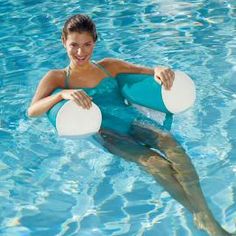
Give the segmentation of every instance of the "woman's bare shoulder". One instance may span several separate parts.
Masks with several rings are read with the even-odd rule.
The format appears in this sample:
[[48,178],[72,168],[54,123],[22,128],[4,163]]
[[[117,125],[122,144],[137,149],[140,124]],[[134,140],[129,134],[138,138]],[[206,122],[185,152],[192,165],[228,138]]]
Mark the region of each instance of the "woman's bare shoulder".
[[148,74],[153,74],[153,69],[151,68],[140,65],[138,65],[122,60],[114,58],[104,58],[104,59],[99,62],[99,63],[107,69],[115,76],[120,73],[131,73]]
[[104,67],[115,77],[119,72],[120,74],[120,72],[126,63],[126,62],[119,59],[113,58],[105,58],[97,62],[102,66]]
[[66,76],[66,69],[62,68],[64,69],[57,69],[49,70],[45,75],[43,78],[43,80],[47,80],[54,84],[55,84],[59,87],[63,87],[64,85],[65,78]]
[[53,78],[64,78],[66,73],[66,69],[51,69],[53,70],[49,70],[46,74],[48,77]]
[[112,66],[117,65],[123,62],[123,63],[125,62],[121,60],[116,58],[105,58],[97,62],[103,66]]

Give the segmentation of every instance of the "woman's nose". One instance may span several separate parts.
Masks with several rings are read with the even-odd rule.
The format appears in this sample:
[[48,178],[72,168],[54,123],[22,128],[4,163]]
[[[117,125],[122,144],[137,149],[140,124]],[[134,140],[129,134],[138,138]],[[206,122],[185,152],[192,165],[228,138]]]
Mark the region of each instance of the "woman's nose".
[[77,53],[79,55],[83,55],[83,51],[82,48],[78,48]]

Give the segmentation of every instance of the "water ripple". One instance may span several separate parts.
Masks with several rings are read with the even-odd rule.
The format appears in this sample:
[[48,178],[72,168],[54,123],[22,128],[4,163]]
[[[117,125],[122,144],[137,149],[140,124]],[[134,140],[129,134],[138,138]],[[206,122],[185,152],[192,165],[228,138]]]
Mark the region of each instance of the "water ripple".
[[[116,57],[147,66],[166,65],[185,71],[194,79],[197,89],[197,100],[195,106],[183,114],[175,116],[172,131],[190,156],[199,174],[204,193],[211,208],[218,219],[228,230],[234,231],[235,207],[236,150],[235,127],[236,118],[235,79],[236,64],[235,55],[235,4],[231,1],[177,1],[171,0],[151,1],[126,1],[102,0],[98,2],[90,1],[61,1],[57,3],[50,1],[24,1],[18,2],[9,0],[1,3],[0,14],[1,23],[0,38],[0,88],[0,135],[1,139],[0,178],[1,187],[0,196],[0,235],[139,235],[151,236],[160,232],[164,235],[206,235],[197,230],[193,224],[191,215],[154,181],[152,177],[135,165],[110,154],[100,146],[89,139],[67,140],[58,137],[46,118],[27,119],[26,111],[39,80],[48,70],[66,66],[68,61],[60,40],[63,23],[70,14],[86,13],[92,16],[97,25],[99,36],[94,57],[97,61],[103,57]],[[156,114],[149,110],[145,110],[152,118],[157,118]]]

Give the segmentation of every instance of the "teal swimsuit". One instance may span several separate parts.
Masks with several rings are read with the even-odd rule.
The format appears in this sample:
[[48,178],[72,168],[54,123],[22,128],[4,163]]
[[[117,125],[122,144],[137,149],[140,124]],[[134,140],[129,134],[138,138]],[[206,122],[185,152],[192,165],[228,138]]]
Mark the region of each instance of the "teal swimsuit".
[[[156,122],[148,118],[143,114],[141,113],[135,108],[131,106],[127,106],[124,102],[124,99],[120,92],[119,87],[117,81],[104,67],[99,64],[91,62],[103,71],[107,76],[94,88],[84,88],[80,87],[74,89],[83,89],[89,96],[93,97],[93,102],[98,105],[102,113],[102,128],[109,129],[114,131],[118,133],[128,134],[131,124],[135,121],[142,122],[146,122],[156,125],[160,127]],[[70,88],[69,84],[70,78],[70,68],[67,66],[65,84],[65,90]]]
[[[172,121],[172,115],[166,114],[166,118],[162,126],[155,121],[147,117],[142,113],[138,111],[135,107],[131,106],[125,104],[124,99],[121,93],[121,88],[119,84],[117,79],[112,76],[105,68],[95,62],[91,62],[95,65],[101,69],[107,76],[94,88],[82,88],[84,87],[74,88],[75,89],[83,89],[87,94],[93,98],[93,102],[98,105],[102,113],[102,124],[100,128],[109,129],[121,134],[129,134],[130,127],[133,122],[136,121],[140,123],[147,123],[153,126],[170,130]],[[67,102],[67,100],[63,100],[55,105],[47,113],[48,117],[52,124],[56,127],[56,119],[58,112],[63,104]],[[70,73],[70,68],[67,66],[65,84],[65,89],[69,89]],[[59,88],[55,90],[54,89],[53,94],[60,92],[63,89]]]

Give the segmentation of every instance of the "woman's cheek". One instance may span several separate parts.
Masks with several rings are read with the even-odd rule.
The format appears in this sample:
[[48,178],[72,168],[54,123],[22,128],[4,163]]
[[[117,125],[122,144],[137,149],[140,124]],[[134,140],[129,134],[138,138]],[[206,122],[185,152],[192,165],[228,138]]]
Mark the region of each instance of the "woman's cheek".
[[89,48],[89,53],[92,54],[94,49],[94,47],[90,47],[92,48]]
[[73,51],[75,51],[71,48],[69,48],[68,47],[67,52],[69,56],[72,55],[73,55]]

